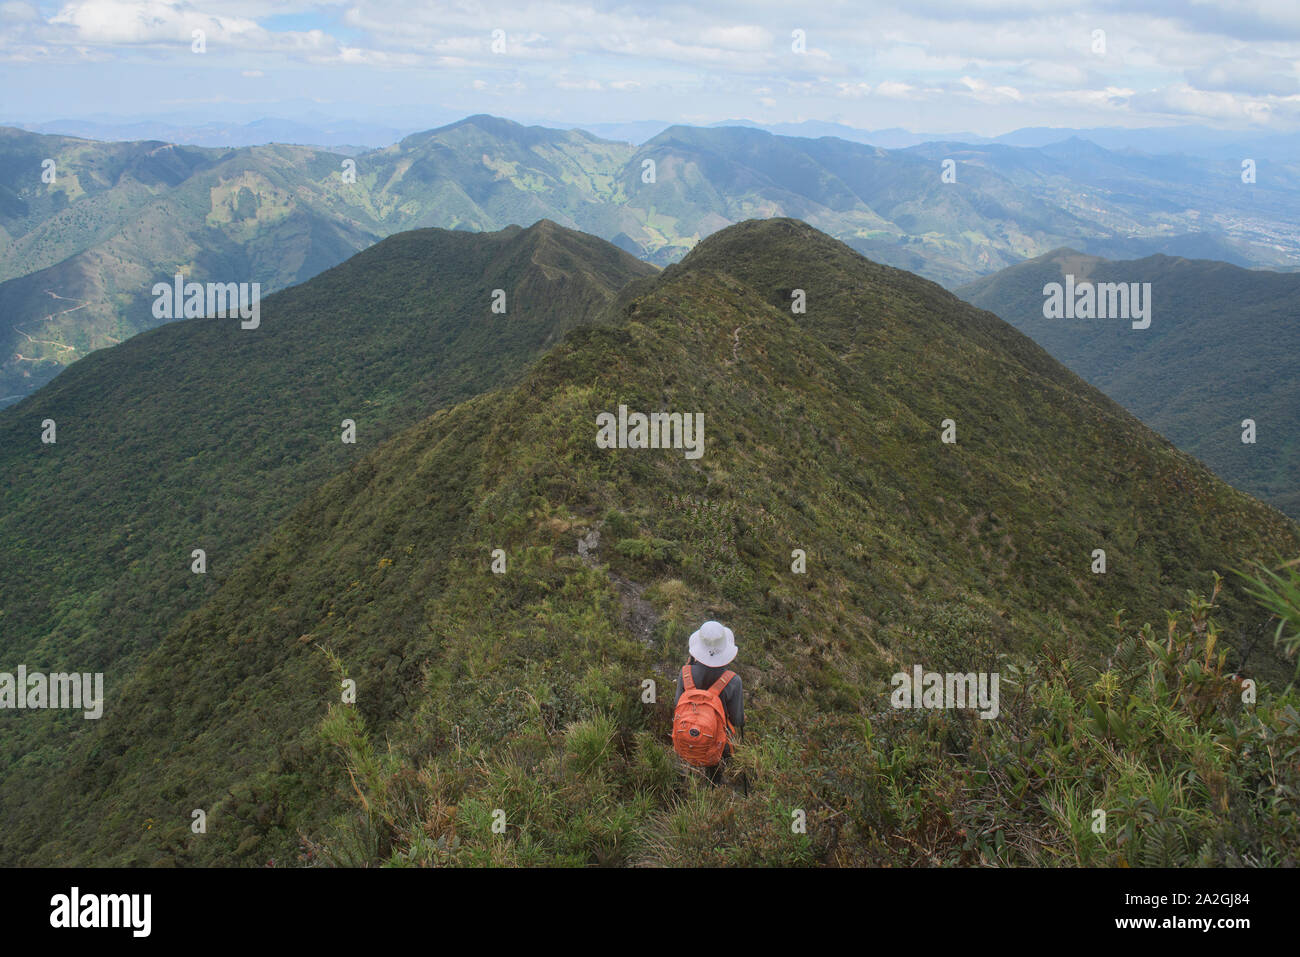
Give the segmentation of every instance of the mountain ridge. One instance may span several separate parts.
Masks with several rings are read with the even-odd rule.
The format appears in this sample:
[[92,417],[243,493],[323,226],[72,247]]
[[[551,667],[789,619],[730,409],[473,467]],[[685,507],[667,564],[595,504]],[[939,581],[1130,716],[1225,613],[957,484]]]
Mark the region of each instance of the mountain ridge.
[[[41,822],[0,847],[7,859],[159,864],[260,863],[324,848],[335,862],[537,862],[626,861],[612,819],[653,826],[674,786],[664,774],[663,707],[642,706],[642,680],[669,681],[693,621],[720,616],[737,629],[749,712],[770,747],[817,754],[818,729],[853,725],[888,701],[888,673],[918,660],[938,669],[989,670],[1038,648],[1101,659],[1116,607],[1156,622],[1187,588],[1206,587],[1216,567],[1300,551],[1300,528],[1225,485],[1020,335],[929,282],[871,262],[807,225],[779,220],[742,224],[704,240],[688,258],[608,302],[605,314],[571,328],[514,383],[489,389],[406,427],[309,493],[196,611],[170,630],[116,702],[117,716],[73,746],[64,808],[21,811]],[[595,415],[618,407],[704,413],[706,454],[696,462],[674,450],[599,449]],[[1231,585],[1221,600],[1222,643],[1265,671],[1264,617]],[[404,779],[424,797],[406,809],[447,840],[437,852],[420,843],[418,823],[352,815],[352,794],[381,807]],[[826,810],[878,789],[850,763],[815,784],[809,799]],[[804,850],[727,835],[736,855],[796,862]],[[660,789],[638,799],[607,776],[623,763]],[[590,728],[597,754],[583,782],[556,776],[584,759],[576,741]],[[504,808],[513,829],[509,845],[490,844],[492,808]],[[765,806],[760,795],[737,813],[759,834]],[[339,679],[357,680],[357,706],[339,709]],[[194,841],[189,811],[208,809],[209,833]],[[1111,553],[1105,576],[1088,572],[1099,543]],[[809,311],[792,313],[789,292],[804,289]],[[957,443],[941,442],[946,417],[956,419]],[[791,569],[795,548],[807,552],[808,573]],[[786,766],[791,751],[764,750],[765,759]],[[505,573],[493,573],[494,550],[505,552]]]
[[[533,357],[637,276],[653,274],[654,268],[588,236],[551,226],[483,234],[430,229],[395,235],[320,276],[266,298],[259,328],[244,331],[236,320],[194,319],[169,324],[87,357],[44,388],[0,413],[0,466],[7,478],[0,496],[0,651],[35,668],[87,668],[108,673],[110,689],[120,686],[179,621],[206,601],[307,492],[349,464],[363,450],[439,408],[515,379]],[[21,795],[14,788],[24,774],[42,776],[59,766],[62,743],[75,738],[79,726],[62,714],[46,712],[0,728],[0,799],[9,809],[41,794]],[[490,312],[495,287],[508,294],[504,317]],[[190,572],[195,548],[206,552],[206,574]],[[46,420],[58,425],[55,445],[39,441]],[[346,420],[354,423],[356,445],[343,444]]]

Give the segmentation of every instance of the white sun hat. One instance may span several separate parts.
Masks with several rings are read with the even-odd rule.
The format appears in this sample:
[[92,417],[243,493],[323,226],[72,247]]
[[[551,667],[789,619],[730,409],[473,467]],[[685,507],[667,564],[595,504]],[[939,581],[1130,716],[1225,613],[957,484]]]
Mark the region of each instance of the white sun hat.
[[708,666],[717,667],[730,663],[738,653],[732,630],[715,621],[706,621],[689,639],[689,652],[698,661]]

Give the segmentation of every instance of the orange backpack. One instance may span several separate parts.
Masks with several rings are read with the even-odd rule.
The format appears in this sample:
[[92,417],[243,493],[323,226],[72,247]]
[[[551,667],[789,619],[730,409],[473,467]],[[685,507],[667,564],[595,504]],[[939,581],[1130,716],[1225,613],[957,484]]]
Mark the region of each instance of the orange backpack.
[[672,735],[674,750],[689,764],[701,767],[711,767],[720,763],[731,727],[719,694],[735,674],[728,670],[708,689],[695,688],[689,663],[682,668],[683,692],[675,708]]

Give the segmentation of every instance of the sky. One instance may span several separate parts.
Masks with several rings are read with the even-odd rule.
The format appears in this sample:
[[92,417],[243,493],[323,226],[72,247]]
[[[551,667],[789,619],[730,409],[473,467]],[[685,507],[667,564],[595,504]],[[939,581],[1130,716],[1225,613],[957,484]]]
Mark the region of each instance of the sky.
[[692,2],[432,2],[400,0],[312,3],[293,0],[75,0],[67,2],[0,1],[0,120],[31,123],[68,118],[104,120],[166,116],[198,123],[312,116],[425,128],[478,112],[552,126],[647,121],[701,124],[741,118],[765,124],[818,120],[867,129],[968,131],[989,137],[1025,126],[1132,127],[1195,124],[1260,132],[1300,131],[1300,0],[1121,0],[1064,10],[1061,0],[912,0],[892,6],[862,2],[765,3],[761,0]]

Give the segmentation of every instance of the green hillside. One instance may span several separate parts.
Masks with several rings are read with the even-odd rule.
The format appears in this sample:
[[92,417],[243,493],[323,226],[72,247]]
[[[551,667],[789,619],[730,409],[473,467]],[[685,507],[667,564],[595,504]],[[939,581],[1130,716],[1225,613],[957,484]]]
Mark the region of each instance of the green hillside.
[[[105,671],[111,686],[121,687],[140,658],[233,574],[249,551],[317,484],[372,451],[383,439],[440,408],[518,379],[529,362],[575,325],[588,320],[628,282],[656,270],[596,239],[545,222],[485,235],[422,229],[388,239],[333,270],[266,300],[257,330],[241,330],[237,318],[178,321],[93,355],[23,402],[0,413],[0,604],[3,656],[33,668]],[[61,761],[62,741],[79,729],[79,718],[45,712],[0,725],[0,799],[7,814],[14,801],[42,799],[13,782]],[[506,314],[490,312],[493,289],[506,291]],[[191,572],[193,549],[206,551],[207,574]],[[55,421],[57,443],[41,444],[42,422]],[[356,444],[342,442],[344,419],[356,422]]]
[[[56,808],[34,800],[9,812],[0,851],[6,861],[160,864],[429,863],[491,864],[1176,862],[1193,854],[1231,864],[1273,840],[1273,864],[1297,847],[1254,784],[1264,758],[1212,743],[1225,724],[1295,746],[1284,708],[1264,686],[1259,710],[1232,711],[1226,670],[1249,656],[1251,673],[1281,679],[1291,668],[1272,647],[1267,615],[1229,582],[1210,621],[1195,605],[1166,641],[1142,643],[1136,629],[1213,587],[1213,572],[1300,554],[1300,530],[1276,512],[1225,485],[1002,322],[914,276],[872,263],[800,222],[773,219],[724,229],[656,279],[627,288],[598,324],[575,327],[523,377],[410,425],[312,493],[114,690],[104,719],[73,742],[52,784],[64,798]],[[750,729],[737,761],[750,777],[749,793],[715,792],[680,778],[665,739],[672,679],[689,632],[708,616],[722,619],[737,633]],[[890,674],[920,664],[929,669],[1000,671],[1008,683],[1002,720],[890,710]],[[704,414],[704,454],[596,447],[596,415],[619,408]],[[1094,796],[1115,814],[1115,834],[1080,850],[1076,824],[1085,831]],[[1228,659],[1196,665],[1208,634]],[[1092,549],[1107,549],[1107,574],[1091,574]],[[208,812],[207,834],[190,831],[192,810]],[[342,677],[356,681],[356,704],[341,703]],[[807,314],[791,313],[792,291],[806,291]],[[658,681],[658,703],[643,703],[644,680]],[[956,444],[939,440],[947,418],[956,420]],[[793,550],[807,552],[806,573],[792,572]],[[790,831],[796,811],[809,818],[807,835]],[[506,552],[505,574],[491,571],[495,548]],[[268,409],[268,430],[295,419]]]
[[[391,231],[374,229],[338,185],[338,156],[305,148],[274,145],[237,150],[208,150],[157,143],[106,144],[9,132],[0,139],[0,165],[26,172],[25,187],[14,203],[28,215],[0,220],[14,240],[1,251],[0,299],[0,406],[34,390],[74,360],[162,323],[152,312],[154,283],[170,281],[179,271],[192,281],[259,282],[264,295],[319,274]],[[41,152],[56,157],[58,178],[47,186],[39,180]],[[125,146],[131,146],[130,162],[113,163]],[[68,197],[51,206],[50,196]]]
[[225,151],[150,142],[107,143],[66,136],[36,134],[0,126],[0,281],[48,268],[105,240],[155,200],[196,174],[210,168]]
[[[906,268],[948,284],[1010,264],[1031,250],[1054,244],[1051,237],[1096,237],[1106,234],[1078,214],[1039,201],[1030,190],[980,166],[964,167],[955,184],[941,179],[941,164],[902,151],[890,151],[828,137],[813,140],[775,136],[755,129],[672,127],[644,144],[637,156],[654,158],[664,170],[655,189],[628,187],[642,203],[653,203],[654,212],[686,236],[705,236],[729,223],[751,218],[792,216],[808,222],[874,259]],[[676,250],[683,254],[693,241]]]
[[[1039,343],[1055,357],[1237,487],[1300,519],[1300,275],[1239,268],[1225,263],[1160,256],[1116,263],[1066,250],[1059,250],[959,288],[958,293],[974,304],[992,310]],[[1044,285],[1063,282],[1067,272],[1079,282],[1151,283],[1153,309],[1150,327],[1138,330],[1123,321],[1047,319],[1043,317]],[[1243,419],[1256,422],[1256,443],[1242,443]]]

